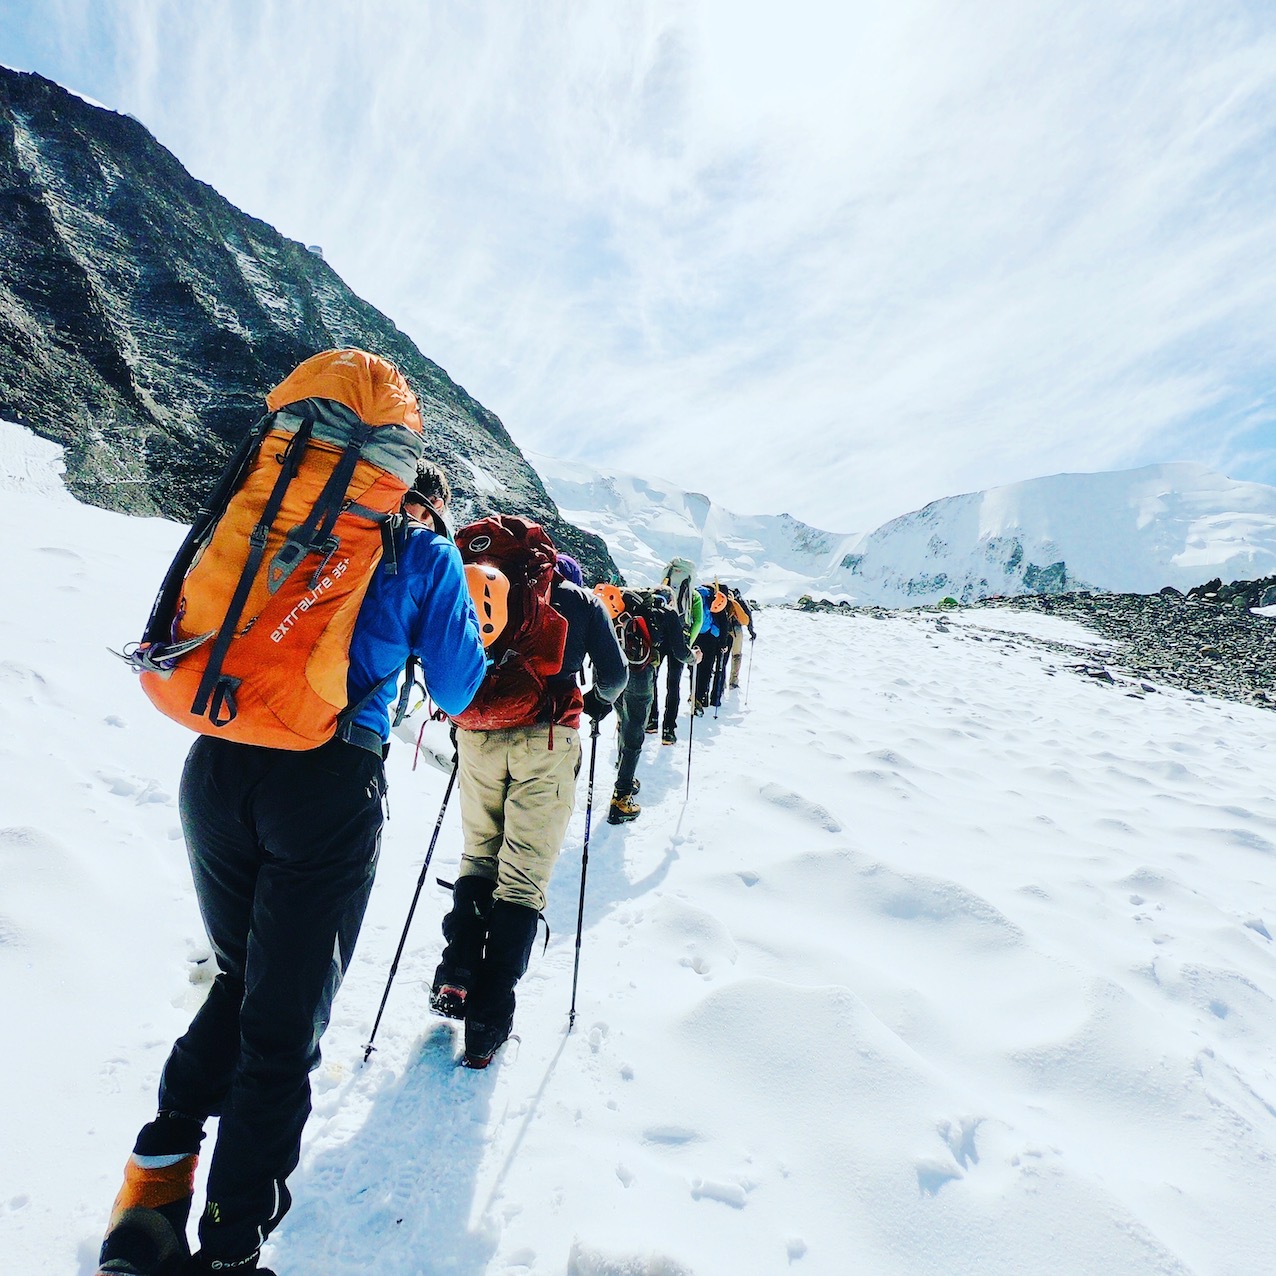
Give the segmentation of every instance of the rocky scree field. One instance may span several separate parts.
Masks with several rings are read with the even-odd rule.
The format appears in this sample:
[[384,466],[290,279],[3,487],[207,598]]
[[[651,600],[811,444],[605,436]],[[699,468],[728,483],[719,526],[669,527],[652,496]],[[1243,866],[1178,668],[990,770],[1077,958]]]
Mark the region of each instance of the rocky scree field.
[[[1276,664],[1273,660],[1276,617],[1260,613],[1276,608],[1276,576],[1254,581],[1234,581],[1226,585],[1217,579],[1181,593],[1170,586],[1155,594],[1073,592],[984,599],[964,606],[969,610],[1029,611],[1078,621],[1103,641],[1084,649],[1044,638],[1016,634],[1015,641],[1078,656],[1074,672],[1134,695],[1154,694],[1160,685],[1276,710]],[[864,608],[805,597],[794,606],[806,612],[891,614],[889,608]],[[934,612],[939,628],[955,606],[941,604],[918,610]]]

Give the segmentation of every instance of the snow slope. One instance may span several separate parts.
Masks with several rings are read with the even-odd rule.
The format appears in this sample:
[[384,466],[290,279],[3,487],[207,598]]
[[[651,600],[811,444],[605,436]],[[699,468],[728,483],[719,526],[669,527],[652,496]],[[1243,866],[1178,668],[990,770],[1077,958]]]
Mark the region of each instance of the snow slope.
[[[399,745],[389,760],[391,818],[368,920],[327,1034],[292,1210],[266,1252],[281,1276],[660,1276],[1110,1274],[1249,1276],[1271,1270],[1276,1237],[1276,798],[1276,715],[1214,700],[1079,679],[1030,635],[1086,646],[1094,641],[1067,621],[986,613],[829,616],[762,610],[748,689],[696,724],[689,804],[684,746],[643,751],[643,818],[617,830],[594,815],[575,1030],[566,1034],[584,823],[578,808],[546,909],[552,936],[521,985],[517,1042],[484,1074],[457,1069],[454,1027],[427,1016],[425,983],[437,957],[443,892],[425,891],[370,1065],[361,1056],[446,783]],[[135,637],[180,528],[82,507],[55,492],[50,450],[0,425],[0,573],[11,607],[0,613],[0,979],[7,1044],[0,1062],[0,1271],[88,1274],[125,1154],[150,1109],[164,1054],[197,1005],[207,964],[178,831],[175,796],[187,735],[153,711],[105,647]],[[459,842],[456,810],[448,811],[434,868],[449,877]],[[610,718],[598,746],[598,790],[605,796],[614,740]]]
[[625,576],[643,584],[655,580],[667,559],[679,553],[697,562],[705,579],[716,574],[764,601],[792,600],[805,593],[885,606],[920,605],[951,595],[964,602],[987,596],[1083,588],[1152,593],[1169,584],[1184,590],[1219,575],[1225,580],[1258,578],[1276,572],[1276,487],[1232,481],[1199,465],[1181,463],[1099,474],[1063,474],[939,500],[860,536],[840,536],[810,528],[786,516],[741,517],[670,485],[536,455],[530,460],[569,519],[604,536]]

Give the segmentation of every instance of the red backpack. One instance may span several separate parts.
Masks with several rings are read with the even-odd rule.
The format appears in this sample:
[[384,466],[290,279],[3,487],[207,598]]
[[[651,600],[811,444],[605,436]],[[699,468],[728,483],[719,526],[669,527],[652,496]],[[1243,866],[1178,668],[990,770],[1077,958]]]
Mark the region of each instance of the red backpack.
[[[457,531],[455,539],[472,585],[490,665],[470,707],[452,719],[460,729],[491,730],[557,720],[580,695],[573,682],[559,704],[557,695],[547,687],[547,680],[561,670],[568,628],[566,619],[551,605],[550,596],[555,575],[556,547],[540,525],[518,516],[494,515],[470,524]],[[494,611],[492,596],[485,597],[475,590],[474,582],[484,575],[469,568],[494,569],[503,579],[498,592],[501,607]]]

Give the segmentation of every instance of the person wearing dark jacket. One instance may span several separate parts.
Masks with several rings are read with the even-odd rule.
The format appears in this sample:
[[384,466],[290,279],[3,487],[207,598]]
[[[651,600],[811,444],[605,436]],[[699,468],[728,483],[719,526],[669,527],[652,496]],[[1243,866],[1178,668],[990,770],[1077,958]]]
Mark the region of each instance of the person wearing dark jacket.
[[[675,659],[662,660],[666,669],[666,695],[663,717],[659,711],[659,668],[654,673],[653,693],[645,731],[650,734],[660,730],[662,744],[672,746],[677,741],[676,726],[681,700],[681,682],[686,666]],[[690,591],[686,613],[680,617],[686,646],[694,644],[704,624],[705,611],[700,593],[693,587]],[[665,593],[675,614],[679,614],[670,586],[663,584],[659,588]],[[666,580],[670,570],[666,569]]]
[[[376,569],[358,614],[349,648],[348,703],[363,705],[331,741],[310,750],[292,751],[199,736],[183,769],[178,803],[198,901],[218,969],[207,998],[168,1058],[160,1078],[158,1114],[138,1135],[101,1252],[101,1273],[184,1276],[220,1271],[258,1272],[260,1247],[290,1207],[287,1178],[297,1165],[302,1132],[310,1110],[309,1074],[317,1065],[333,999],[351,959],[371,890],[381,842],[390,699],[409,654],[417,658],[431,697],[448,712],[466,708],[484,676],[485,655],[458,551],[450,540],[412,519],[399,532],[396,570]],[[189,1258],[185,1233],[204,1122],[220,1117],[207,1180],[207,1202],[199,1223],[200,1251]],[[446,498],[413,490],[425,506],[441,516]]]
[[635,773],[645,738],[647,722],[656,691],[656,679],[660,659],[667,658],[680,668],[699,659],[699,654],[688,642],[681,618],[670,604],[664,592],[657,590],[645,595],[626,590],[622,595],[626,610],[646,621],[650,631],[651,654],[644,664],[630,666],[629,681],[618,703],[620,750],[618,770],[608,814],[608,823],[616,825],[637,819],[642,809],[635,799],[638,784]]
[[[547,887],[573,811],[582,753],[578,729],[582,711],[596,721],[607,714],[627,683],[628,667],[606,610],[590,592],[556,575],[550,603],[568,622],[561,672],[549,679],[540,705],[523,724],[493,730],[457,729],[459,779],[464,847],[449,913],[443,920],[444,951],[433,981],[430,1006],[437,1014],[464,1020],[465,1063],[484,1068],[511,1033],[516,1001],[514,989],[528,964]],[[582,698],[577,684],[587,658],[593,666],[594,683]]]

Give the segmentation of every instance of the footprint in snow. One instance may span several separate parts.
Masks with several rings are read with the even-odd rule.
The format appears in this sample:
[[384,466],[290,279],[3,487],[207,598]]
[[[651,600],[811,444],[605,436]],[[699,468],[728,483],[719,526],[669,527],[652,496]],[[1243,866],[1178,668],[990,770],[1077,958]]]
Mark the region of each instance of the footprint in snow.
[[747,1203],[747,1197],[753,1185],[746,1182],[697,1178],[692,1180],[690,1192],[693,1199],[717,1201],[737,1209],[743,1209]]
[[13,661],[0,661],[0,688],[4,691],[5,699],[11,703],[20,698],[31,704],[49,701],[48,685],[44,677],[34,669]]
[[964,1178],[966,1172],[978,1164],[980,1159],[976,1144],[976,1134],[984,1118],[965,1117],[952,1121],[940,1121],[935,1130],[945,1145],[948,1155],[923,1158],[915,1164],[920,1194],[935,1197],[948,1183]]
[[695,1130],[673,1124],[652,1126],[643,1131],[642,1137],[644,1142],[668,1146],[679,1146],[698,1141],[701,1137]]
[[934,1159],[927,1159],[918,1162],[915,1166],[920,1193],[925,1196],[935,1197],[947,1184],[963,1177],[962,1171],[950,1162]]
[[158,804],[172,805],[173,798],[153,780],[142,780],[115,772],[98,771],[98,778],[114,796],[132,797],[137,805]]
[[36,552],[42,554],[75,562],[84,563],[82,556],[76,551],[60,546],[43,546],[37,548]]
[[953,1121],[942,1121],[936,1130],[948,1146],[959,1165],[964,1169],[980,1162],[975,1140],[975,1134],[984,1119],[975,1117],[966,1117]]
[[842,832],[842,825],[827,809],[795,792],[773,783],[769,783],[760,788],[760,796],[771,803],[804,819],[831,833]]

